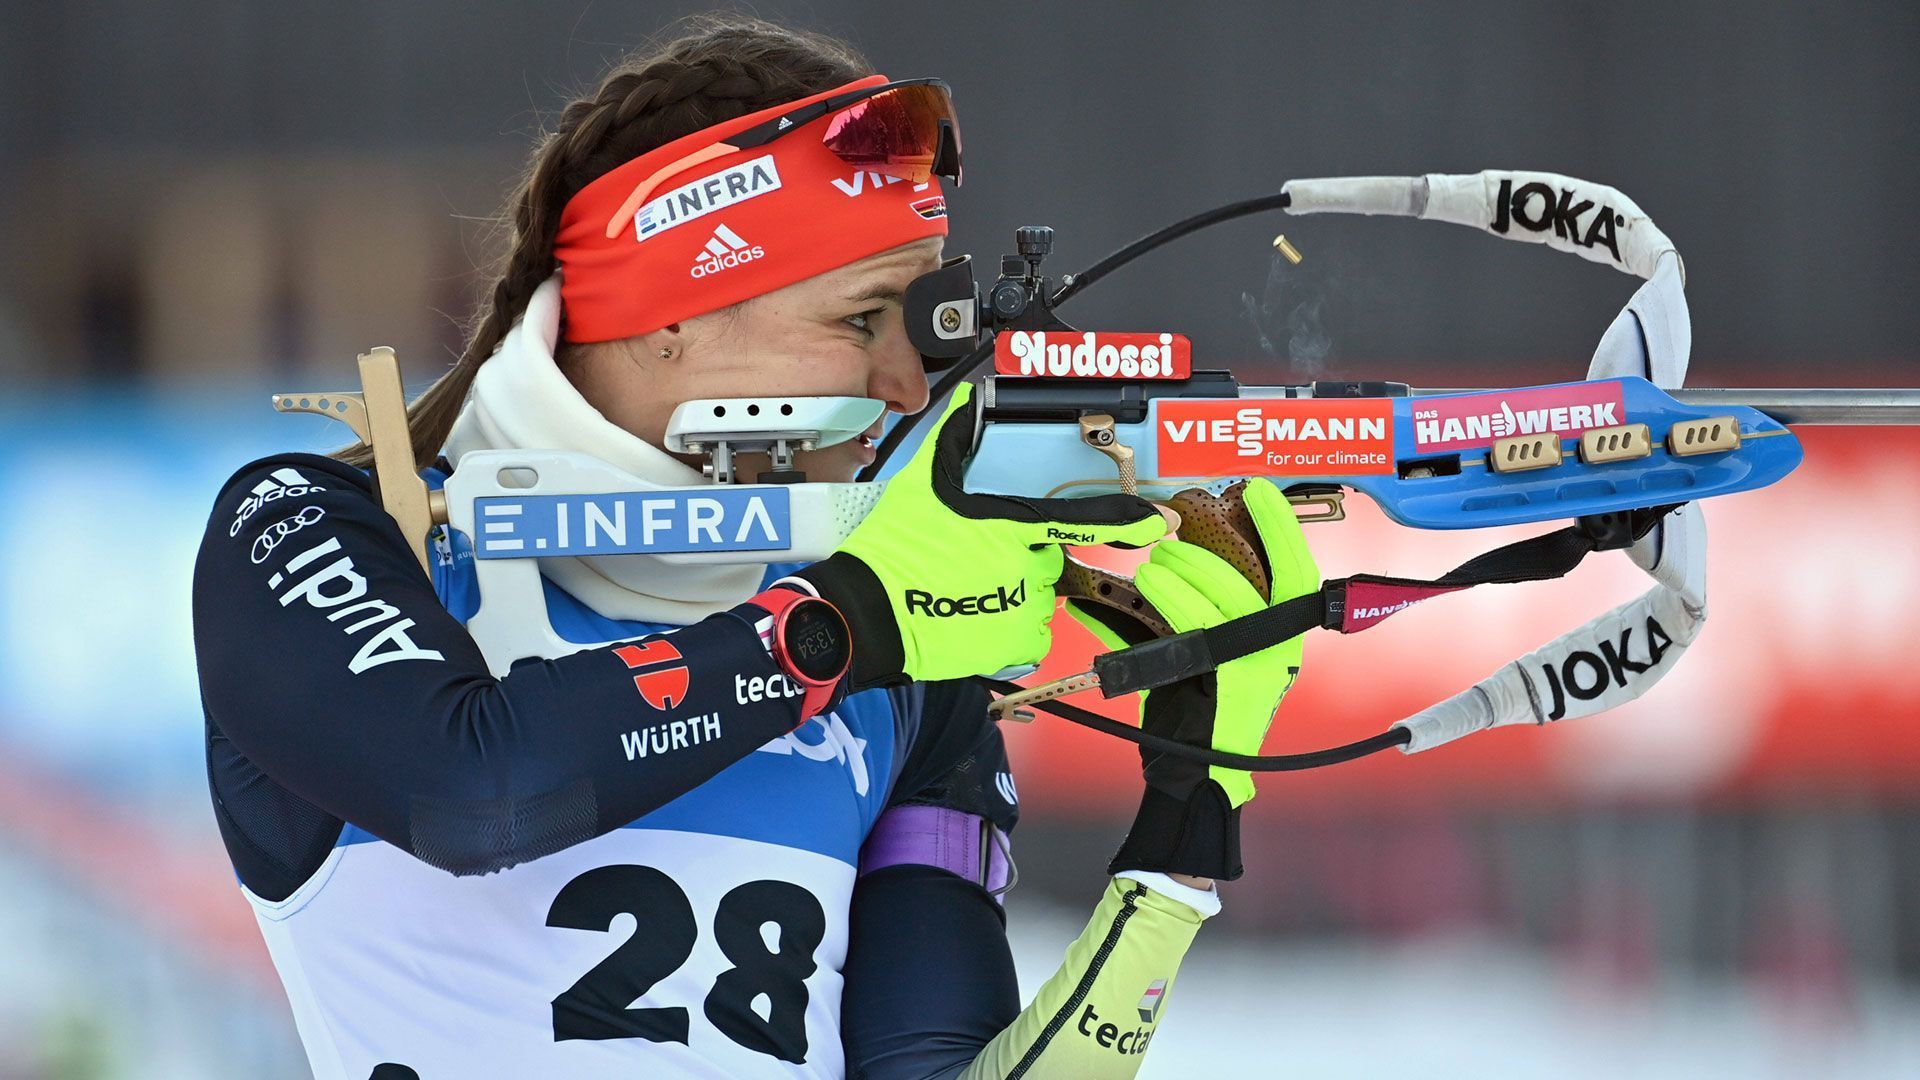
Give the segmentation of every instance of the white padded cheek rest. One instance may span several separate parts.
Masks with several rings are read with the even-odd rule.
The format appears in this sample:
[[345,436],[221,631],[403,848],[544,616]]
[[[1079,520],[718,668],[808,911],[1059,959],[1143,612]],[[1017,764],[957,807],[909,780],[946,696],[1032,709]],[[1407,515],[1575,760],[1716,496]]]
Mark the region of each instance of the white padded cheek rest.
[[[1290,214],[1333,212],[1411,217],[1467,225],[1506,239],[1542,244],[1646,278],[1652,278],[1662,256],[1675,250],[1673,243],[1632,200],[1613,187],[1545,171],[1488,170],[1473,174],[1428,174],[1417,177],[1347,177],[1294,180],[1282,187],[1291,197]],[[1520,218],[1542,223],[1536,228]],[[1611,223],[1597,221],[1605,213]]]
[[1306,179],[1290,181],[1281,190],[1291,196],[1289,214],[1344,213],[1413,217],[1423,216],[1427,200],[1426,177],[1371,176]]

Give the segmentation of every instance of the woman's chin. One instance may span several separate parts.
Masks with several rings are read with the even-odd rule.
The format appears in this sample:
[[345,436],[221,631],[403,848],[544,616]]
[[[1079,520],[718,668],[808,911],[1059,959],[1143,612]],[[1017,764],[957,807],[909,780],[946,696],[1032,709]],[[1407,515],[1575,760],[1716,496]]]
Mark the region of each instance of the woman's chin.
[[851,443],[801,455],[796,459],[796,467],[805,473],[806,482],[844,483],[853,481],[863,463],[860,455],[849,450]]

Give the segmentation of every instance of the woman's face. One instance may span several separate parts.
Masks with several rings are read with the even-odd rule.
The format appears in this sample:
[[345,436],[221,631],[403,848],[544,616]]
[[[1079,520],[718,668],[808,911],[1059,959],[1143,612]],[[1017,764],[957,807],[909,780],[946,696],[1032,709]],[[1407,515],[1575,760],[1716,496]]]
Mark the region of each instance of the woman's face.
[[[883,400],[891,412],[912,413],[927,405],[928,386],[920,356],[905,334],[901,300],[908,282],[940,266],[943,239],[931,236],[753,298],[731,309],[700,316],[640,337],[582,347],[562,366],[582,396],[614,424],[656,445],[663,445],[667,421],[676,406],[694,399],[778,396],[852,396]],[[812,481],[848,481],[870,460],[881,425],[878,421],[861,438],[798,455],[795,464]],[[771,465],[764,454],[737,457],[738,475],[748,480]],[[663,347],[673,352],[667,360],[659,356]]]

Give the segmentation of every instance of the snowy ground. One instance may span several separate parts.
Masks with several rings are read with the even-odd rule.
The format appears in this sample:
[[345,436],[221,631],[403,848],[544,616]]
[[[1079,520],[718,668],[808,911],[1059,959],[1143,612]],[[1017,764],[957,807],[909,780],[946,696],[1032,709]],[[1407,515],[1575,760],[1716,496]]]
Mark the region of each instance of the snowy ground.
[[[1692,981],[1628,995],[1562,972],[1538,954],[1482,940],[1459,939],[1392,948],[1314,947],[1203,935],[1186,962],[1141,1077],[1416,1077],[1689,1078],[1920,1078],[1920,994],[1911,989],[1855,987],[1845,1013],[1827,1006],[1792,1006],[1735,984]],[[1054,969],[1063,948],[1081,929],[1080,912],[1023,910],[1011,923],[1022,988],[1030,994]]]

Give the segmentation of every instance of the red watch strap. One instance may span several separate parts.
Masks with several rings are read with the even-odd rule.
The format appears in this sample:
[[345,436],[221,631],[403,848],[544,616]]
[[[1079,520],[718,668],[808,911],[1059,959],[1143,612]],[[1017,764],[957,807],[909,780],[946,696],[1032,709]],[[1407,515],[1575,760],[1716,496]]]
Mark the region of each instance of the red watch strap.
[[767,612],[770,617],[759,625],[763,644],[785,677],[802,690],[801,705],[801,723],[824,712],[845,672],[844,668],[835,679],[823,683],[810,681],[787,656],[781,631],[788,609],[805,601],[832,605],[820,598],[796,589],[775,586],[750,598],[747,602]]

